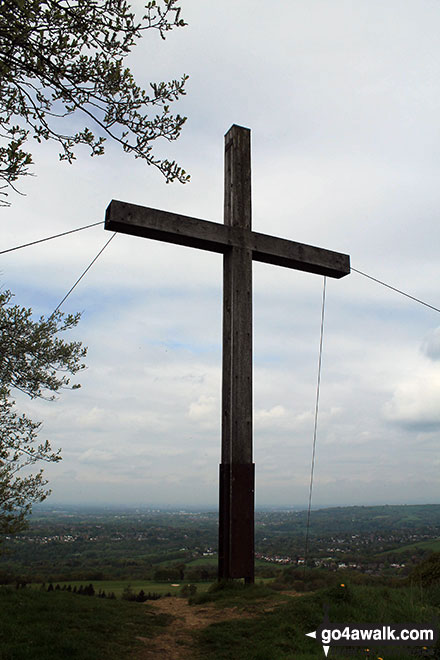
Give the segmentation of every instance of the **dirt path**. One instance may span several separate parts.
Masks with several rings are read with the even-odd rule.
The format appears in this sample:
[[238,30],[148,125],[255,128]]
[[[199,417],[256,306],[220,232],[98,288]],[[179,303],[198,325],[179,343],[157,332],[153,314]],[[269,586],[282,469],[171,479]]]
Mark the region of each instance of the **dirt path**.
[[[193,659],[192,650],[192,631],[206,627],[213,623],[228,620],[242,618],[251,618],[257,613],[245,612],[237,607],[231,607],[219,609],[210,603],[199,606],[189,606],[185,598],[168,597],[153,601],[149,601],[158,612],[170,614],[175,618],[168,627],[154,639],[138,637],[146,646],[142,649],[138,649],[132,656],[133,660],[184,660]],[[267,608],[272,609],[272,605]]]

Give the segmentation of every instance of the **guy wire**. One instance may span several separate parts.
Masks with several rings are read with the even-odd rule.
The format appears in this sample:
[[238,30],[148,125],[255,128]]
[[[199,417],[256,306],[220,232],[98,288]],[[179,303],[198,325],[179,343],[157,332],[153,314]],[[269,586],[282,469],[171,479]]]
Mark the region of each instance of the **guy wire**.
[[317,430],[320,390],[322,363],[322,355],[323,343],[324,325],[326,290],[326,278],[324,275],[323,282],[322,304],[321,315],[320,338],[319,352],[318,370],[316,394],[314,424],[313,445],[310,480],[306,533],[305,547],[304,570],[304,575],[305,575],[307,563],[309,546],[309,535],[312,495],[316,448]]

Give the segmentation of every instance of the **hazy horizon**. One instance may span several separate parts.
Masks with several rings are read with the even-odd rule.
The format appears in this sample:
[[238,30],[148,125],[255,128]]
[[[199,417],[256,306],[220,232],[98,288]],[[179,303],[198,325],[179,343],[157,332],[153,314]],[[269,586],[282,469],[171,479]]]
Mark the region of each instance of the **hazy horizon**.
[[[33,511],[37,513],[42,510],[46,511],[71,510],[75,510],[106,511],[110,512],[117,511],[164,511],[177,512],[181,511],[188,512],[207,512],[218,513],[218,505],[182,504],[167,504],[161,503],[141,504],[95,503],[51,502],[47,500],[33,507]],[[401,506],[433,506],[440,505],[440,502],[418,502],[414,503],[390,503],[358,504],[338,504],[322,503],[312,504],[311,510],[317,510],[333,508],[369,507]],[[260,504],[255,507],[255,512],[264,511],[308,511],[308,503],[302,505],[268,505]]]

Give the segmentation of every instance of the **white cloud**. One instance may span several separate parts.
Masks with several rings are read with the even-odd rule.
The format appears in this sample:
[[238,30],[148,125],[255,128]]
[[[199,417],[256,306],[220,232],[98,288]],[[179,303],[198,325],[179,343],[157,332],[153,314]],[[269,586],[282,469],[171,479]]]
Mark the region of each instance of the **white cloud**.
[[217,422],[218,412],[218,402],[214,396],[200,395],[196,401],[190,403],[187,417],[192,421],[205,423],[207,422],[210,424]]
[[399,384],[396,389],[391,400],[385,404],[384,411],[386,418],[393,422],[419,430],[440,430],[440,374],[438,366],[427,366],[422,370],[415,374],[411,378]]
[[437,327],[429,333],[425,338],[422,344],[421,349],[424,354],[429,358],[434,361],[440,360],[440,327]]
[[116,416],[113,411],[95,406],[83,414],[76,417],[76,424],[80,429],[97,430],[110,427],[114,427],[116,420]]
[[99,464],[115,460],[115,457],[112,453],[93,448],[86,451],[79,456],[77,460],[82,463],[86,463]]
[[256,411],[254,416],[256,425],[265,426],[270,423],[281,418],[285,417],[287,413],[286,409],[281,405],[274,405],[270,410],[261,409]]

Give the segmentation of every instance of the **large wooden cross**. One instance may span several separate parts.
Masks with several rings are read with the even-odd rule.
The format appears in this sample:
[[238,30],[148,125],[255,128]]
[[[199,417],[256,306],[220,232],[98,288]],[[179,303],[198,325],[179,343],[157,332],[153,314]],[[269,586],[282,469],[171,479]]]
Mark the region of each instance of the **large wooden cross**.
[[254,582],[254,469],[252,450],[252,260],[268,263],[336,278],[340,278],[350,273],[350,261],[347,255],[255,232],[251,228],[251,191],[250,130],[233,124],[225,136],[224,225],[216,223],[132,204],[113,200],[106,210],[105,229],[224,254],[223,315],[222,436],[222,448],[220,478],[218,570],[219,578],[244,578],[246,582]]

